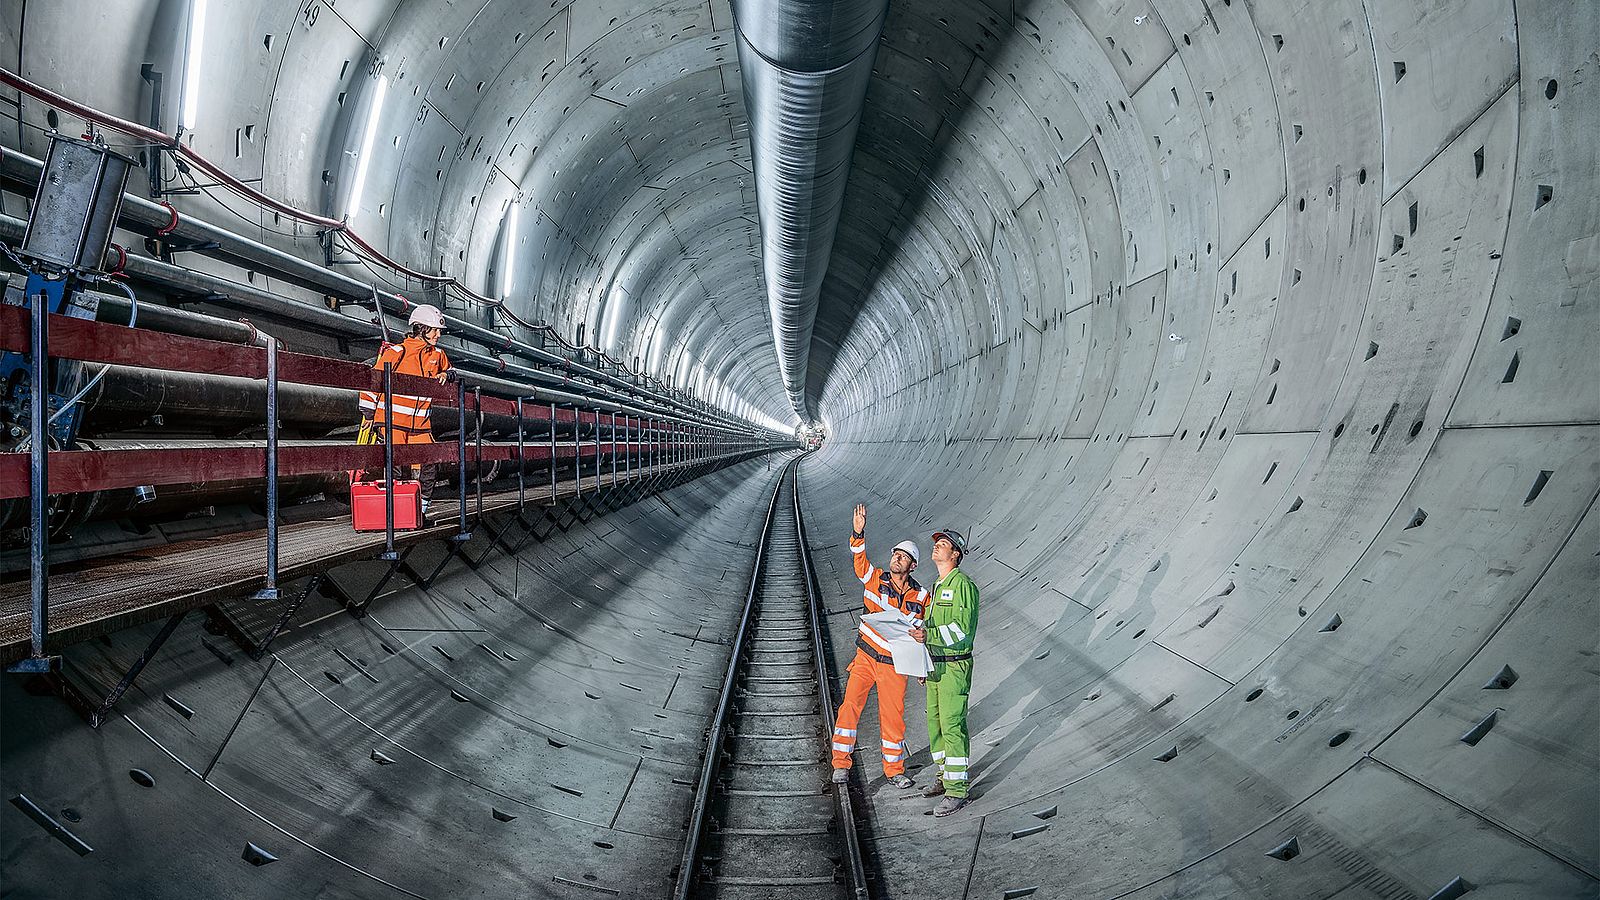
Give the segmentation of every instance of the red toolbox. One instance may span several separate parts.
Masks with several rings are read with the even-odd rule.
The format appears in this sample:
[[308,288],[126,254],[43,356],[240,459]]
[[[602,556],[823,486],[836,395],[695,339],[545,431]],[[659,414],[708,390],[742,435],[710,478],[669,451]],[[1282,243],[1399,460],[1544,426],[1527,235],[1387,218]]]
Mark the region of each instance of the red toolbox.
[[[386,529],[386,483],[381,481],[369,482],[356,482],[351,484],[351,504],[353,528],[357,531],[382,531]],[[411,530],[420,526],[420,483],[416,481],[399,481],[395,483],[394,504],[394,526],[396,530]]]

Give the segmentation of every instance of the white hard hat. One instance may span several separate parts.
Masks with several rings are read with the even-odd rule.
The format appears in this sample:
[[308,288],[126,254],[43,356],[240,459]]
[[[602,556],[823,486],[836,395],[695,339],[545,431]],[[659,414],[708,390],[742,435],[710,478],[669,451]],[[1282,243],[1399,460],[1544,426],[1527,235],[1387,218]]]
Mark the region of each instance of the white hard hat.
[[444,329],[445,325],[441,312],[437,307],[427,304],[422,304],[415,307],[408,320],[408,326],[420,324],[426,327]]
[[900,542],[891,549],[896,550],[903,551],[912,558],[913,562],[920,562],[918,548],[914,541],[908,540]]

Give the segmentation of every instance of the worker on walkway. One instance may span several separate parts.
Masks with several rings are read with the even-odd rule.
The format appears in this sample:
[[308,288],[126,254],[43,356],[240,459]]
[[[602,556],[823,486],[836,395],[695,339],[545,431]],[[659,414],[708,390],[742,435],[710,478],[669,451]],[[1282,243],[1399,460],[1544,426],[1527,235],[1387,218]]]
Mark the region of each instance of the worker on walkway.
[[[907,678],[895,671],[890,644],[873,626],[864,621],[859,626],[856,655],[848,667],[849,676],[844,699],[838,710],[832,739],[833,783],[847,783],[856,741],[858,723],[870,692],[877,687],[880,737],[884,772],[890,784],[902,789],[913,786],[913,780],[904,774],[907,750],[903,709]],[[911,576],[918,563],[918,549],[913,541],[903,541],[892,549],[888,572],[871,566],[865,547],[866,506],[858,503],[854,511],[853,532],[849,541],[855,572],[864,585],[864,603],[867,613],[897,610],[920,624],[929,595]]]
[[945,817],[967,805],[969,756],[970,750],[967,720],[974,637],[978,616],[979,594],[973,581],[958,568],[967,548],[964,537],[956,530],[946,529],[933,533],[932,557],[941,575],[931,595],[923,628],[911,631],[911,636],[926,644],[934,667],[925,680],[927,715],[931,754],[941,777],[924,791],[924,797],[943,797],[933,811],[934,816]]
[[[410,334],[400,343],[383,345],[373,366],[380,371],[386,363],[392,365],[394,373],[435,379],[443,385],[450,376],[451,363],[437,344],[445,329],[441,311],[433,305],[421,304],[414,309],[408,320]],[[395,445],[433,443],[430,415],[432,399],[426,397],[394,393],[392,399],[394,416],[393,433]],[[361,429],[363,435],[370,436],[361,443],[383,443],[387,432],[382,391],[362,391],[358,397],[363,419]],[[437,474],[437,463],[412,466],[412,478],[419,480],[422,513],[426,515]]]

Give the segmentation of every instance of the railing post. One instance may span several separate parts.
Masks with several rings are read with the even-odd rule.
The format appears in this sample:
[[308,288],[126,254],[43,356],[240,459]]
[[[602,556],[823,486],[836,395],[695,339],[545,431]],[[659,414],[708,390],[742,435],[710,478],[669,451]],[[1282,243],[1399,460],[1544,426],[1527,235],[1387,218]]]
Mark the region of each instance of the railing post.
[[394,506],[395,479],[393,442],[394,432],[393,387],[392,382],[393,364],[385,362],[383,368],[382,381],[383,385],[385,417],[384,432],[384,468],[383,481],[385,493],[386,528],[385,550],[379,557],[384,560],[393,561],[397,559],[395,547]]
[[58,662],[45,656],[45,644],[48,633],[49,596],[48,483],[49,418],[48,414],[49,392],[46,383],[48,370],[48,333],[49,295],[41,289],[32,299],[31,315],[30,404],[30,491],[31,609],[30,658],[10,667],[13,672],[49,672]]
[[279,564],[279,520],[278,449],[279,427],[278,400],[277,340],[270,335],[266,335],[266,436],[265,463],[267,484],[266,511],[267,520],[266,535],[266,585],[253,596],[255,600],[274,601],[281,597],[277,584]]
[[471,535],[467,522],[467,493],[465,484],[467,455],[466,446],[467,421],[466,410],[466,387],[465,382],[458,380],[458,452],[457,456],[458,468],[458,534],[453,537],[454,541],[463,543],[471,539]]
[[611,475],[611,483],[614,488],[617,483],[617,454],[618,450],[617,431],[617,415],[615,411],[611,412],[611,457],[610,461]]
[[481,386],[473,386],[474,408],[475,464],[476,517],[478,522],[482,523],[483,513],[483,478],[482,439],[483,417],[481,407]]
[[582,412],[580,407],[573,405],[574,417],[574,438],[573,442],[574,454],[575,499],[581,499],[582,493],[583,469],[581,459],[581,452],[583,444],[581,436]]
[[518,466],[517,473],[518,495],[518,504],[519,514],[525,507],[525,476],[523,398],[519,396],[515,400],[517,436],[517,456]]
[[557,498],[557,463],[556,426],[557,410],[556,403],[551,401],[549,411],[550,415],[549,424],[549,446],[550,452],[549,467],[550,503],[555,506]]

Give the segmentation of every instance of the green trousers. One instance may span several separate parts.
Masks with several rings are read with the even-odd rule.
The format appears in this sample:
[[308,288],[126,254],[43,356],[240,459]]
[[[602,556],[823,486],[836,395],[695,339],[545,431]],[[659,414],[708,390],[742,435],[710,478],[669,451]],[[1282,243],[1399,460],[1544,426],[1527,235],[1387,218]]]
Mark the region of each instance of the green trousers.
[[969,741],[967,724],[968,700],[971,680],[972,660],[949,663],[935,663],[933,672],[926,679],[926,702],[931,754],[944,784],[947,796],[966,797],[968,790]]

